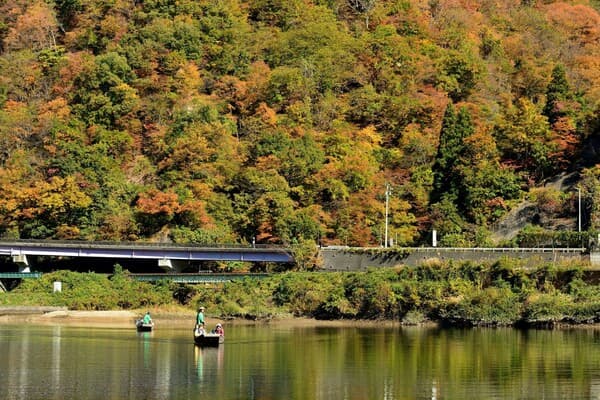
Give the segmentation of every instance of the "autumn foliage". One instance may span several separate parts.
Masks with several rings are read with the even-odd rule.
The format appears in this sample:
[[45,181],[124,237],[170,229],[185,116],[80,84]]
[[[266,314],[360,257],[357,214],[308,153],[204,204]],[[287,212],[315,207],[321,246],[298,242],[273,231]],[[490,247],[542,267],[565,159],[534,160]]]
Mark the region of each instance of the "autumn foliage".
[[425,244],[434,228],[457,244],[488,245],[490,227],[533,189],[558,173],[595,165],[584,150],[598,133],[600,96],[600,15],[598,1],[432,1],[192,0],[98,1],[92,0],[0,1],[0,237],[105,240],[171,240],[181,242],[310,243],[370,246],[384,244],[386,183],[390,185],[388,204],[388,238],[401,245]]

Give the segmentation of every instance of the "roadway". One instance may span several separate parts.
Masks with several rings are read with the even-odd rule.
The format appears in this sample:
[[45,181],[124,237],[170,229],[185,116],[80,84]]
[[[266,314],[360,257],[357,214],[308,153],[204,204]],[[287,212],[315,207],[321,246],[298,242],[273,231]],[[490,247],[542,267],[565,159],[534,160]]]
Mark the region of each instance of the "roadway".
[[159,266],[167,270],[175,269],[174,263],[186,261],[230,261],[253,262],[288,263],[294,262],[293,256],[289,248],[272,246],[253,246],[231,245],[227,246],[185,245],[159,243],[119,242],[51,241],[38,241],[21,240],[17,241],[0,241],[0,256],[9,256],[16,263],[25,268],[29,263],[28,256],[63,257],[78,257],[124,259],[157,260]]

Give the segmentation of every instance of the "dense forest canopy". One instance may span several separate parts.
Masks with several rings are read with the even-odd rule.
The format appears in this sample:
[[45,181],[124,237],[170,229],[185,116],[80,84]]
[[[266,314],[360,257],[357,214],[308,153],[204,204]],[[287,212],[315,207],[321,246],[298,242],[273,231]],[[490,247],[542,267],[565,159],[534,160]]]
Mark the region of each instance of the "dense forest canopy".
[[102,240],[165,240],[204,243],[251,243],[377,245],[383,241],[386,184],[390,184],[389,235],[399,245],[421,245],[434,228],[448,245],[489,244],[491,225],[526,197],[557,214],[573,212],[569,194],[537,189],[546,179],[566,171],[580,171],[590,217],[586,228],[599,228],[600,222],[594,200],[600,193],[595,159],[584,156],[586,147],[600,132],[600,1],[496,0],[0,0],[0,235],[4,238],[40,238]]

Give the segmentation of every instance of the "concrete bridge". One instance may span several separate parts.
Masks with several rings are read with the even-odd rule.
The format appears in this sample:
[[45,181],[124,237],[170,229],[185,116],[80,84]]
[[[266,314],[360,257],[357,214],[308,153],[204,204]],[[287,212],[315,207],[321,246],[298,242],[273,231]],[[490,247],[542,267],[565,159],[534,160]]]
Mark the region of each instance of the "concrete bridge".
[[0,241],[0,256],[8,256],[20,266],[20,272],[30,272],[28,257],[35,256],[60,257],[78,257],[126,259],[157,260],[158,266],[168,271],[177,270],[180,263],[192,261],[232,261],[286,263],[294,262],[293,256],[288,248],[271,246],[249,246],[245,247],[241,245],[219,246],[202,246],[155,243],[122,242],[116,243],[103,242],[55,241]]

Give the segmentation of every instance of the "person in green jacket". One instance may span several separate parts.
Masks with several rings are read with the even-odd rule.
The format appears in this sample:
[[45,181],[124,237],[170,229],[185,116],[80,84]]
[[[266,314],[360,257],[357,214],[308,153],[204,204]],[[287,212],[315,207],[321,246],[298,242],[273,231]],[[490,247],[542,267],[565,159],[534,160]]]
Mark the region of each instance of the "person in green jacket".
[[204,317],[204,307],[199,307],[196,318],[196,323],[195,328],[196,330],[200,329],[204,329],[205,322]]
[[150,312],[147,312],[144,316],[142,322],[144,324],[150,324],[152,323],[152,319],[150,315]]

